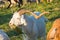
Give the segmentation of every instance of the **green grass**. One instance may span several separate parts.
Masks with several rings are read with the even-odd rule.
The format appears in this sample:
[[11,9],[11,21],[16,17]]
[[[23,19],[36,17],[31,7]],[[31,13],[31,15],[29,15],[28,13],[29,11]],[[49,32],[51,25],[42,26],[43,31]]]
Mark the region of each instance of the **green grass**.
[[[36,11],[43,12],[45,10],[46,11],[50,11],[50,14],[49,15],[45,15],[46,19],[47,17],[49,21],[46,23],[46,32],[48,32],[52,26],[53,21],[58,18],[60,18],[60,10],[54,10],[52,9],[59,8],[60,8],[60,2],[58,0],[57,2],[49,3],[41,3],[37,5],[36,3],[28,4],[23,7],[23,8],[32,10],[33,12],[33,10]],[[22,38],[21,34],[19,34],[15,31],[10,29],[9,25],[8,24],[11,18],[13,13],[19,9],[21,8],[15,7],[14,6],[8,9],[5,8],[7,7],[1,8],[0,9],[0,29],[4,29],[2,30],[5,31],[9,36],[11,40],[22,40]],[[59,2],[59,3],[58,4],[58,2]]]

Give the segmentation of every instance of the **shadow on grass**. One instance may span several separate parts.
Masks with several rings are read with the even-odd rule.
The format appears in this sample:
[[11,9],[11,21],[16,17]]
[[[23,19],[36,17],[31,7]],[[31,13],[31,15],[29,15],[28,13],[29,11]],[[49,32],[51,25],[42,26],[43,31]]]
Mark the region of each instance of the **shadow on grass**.
[[21,28],[15,28],[17,29],[10,30],[5,33],[7,33],[9,37],[18,36],[24,33],[22,32]]
[[53,18],[49,19],[49,21],[53,21],[59,18],[60,18],[60,16],[55,16],[57,17],[51,17]]
[[7,14],[5,15],[0,15],[0,25],[7,23],[8,23],[12,16],[12,14]]
[[22,32],[20,28],[17,33],[16,29],[12,29],[14,30],[10,30],[6,32],[8,36],[9,36],[11,40],[19,40],[17,39],[22,40]]

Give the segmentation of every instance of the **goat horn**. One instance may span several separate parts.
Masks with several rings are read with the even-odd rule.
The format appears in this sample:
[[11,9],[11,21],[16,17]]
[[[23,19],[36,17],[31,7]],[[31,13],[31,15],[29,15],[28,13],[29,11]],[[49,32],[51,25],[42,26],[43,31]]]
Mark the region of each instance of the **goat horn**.
[[32,12],[30,13],[37,19],[38,19],[42,16],[46,14],[49,14],[49,12],[45,12],[41,13],[38,17],[36,14]]
[[24,11],[27,12],[31,13],[36,19],[38,19],[42,16],[46,14],[49,14],[49,12],[45,12],[45,11],[38,16],[34,13],[28,10]]
[[27,12],[31,13],[36,19],[38,19],[42,16],[46,14],[49,14],[51,12],[45,12],[45,11],[38,16],[34,13],[29,10],[24,11]]
[[18,11],[20,14],[21,15],[25,14],[26,13],[32,13],[30,12],[32,11],[23,9]]
[[20,15],[21,15],[28,12],[29,13],[31,14],[37,19],[44,15],[45,14],[49,14],[49,12],[44,12],[42,13],[38,16],[34,13],[29,10],[22,9],[21,11],[20,9]]

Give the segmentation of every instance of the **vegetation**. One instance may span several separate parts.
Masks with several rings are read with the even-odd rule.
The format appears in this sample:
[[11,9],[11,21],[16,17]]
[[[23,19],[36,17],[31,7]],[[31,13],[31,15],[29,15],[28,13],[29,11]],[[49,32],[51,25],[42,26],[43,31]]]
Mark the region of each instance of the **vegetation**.
[[60,18],[60,1],[55,1],[51,3],[46,3],[46,2],[38,4],[34,3],[28,4],[24,6],[19,8],[14,6],[8,9],[6,9],[6,8],[8,4],[5,4],[5,7],[0,8],[0,29],[4,29],[2,30],[5,31],[9,36],[11,40],[22,40],[21,32],[19,35],[16,31],[10,29],[9,24],[8,26],[9,21],[11,18],[13,13],[19,9],[22,8],[28,9],[34,11],[32,10],[41,12],[46,11],[50,11],[50,14],[49,15],[45,15],[46,19],[47,17],[49,21],[46,23],[46,35],[47,33],[52,26],[53,21],[58,18]]

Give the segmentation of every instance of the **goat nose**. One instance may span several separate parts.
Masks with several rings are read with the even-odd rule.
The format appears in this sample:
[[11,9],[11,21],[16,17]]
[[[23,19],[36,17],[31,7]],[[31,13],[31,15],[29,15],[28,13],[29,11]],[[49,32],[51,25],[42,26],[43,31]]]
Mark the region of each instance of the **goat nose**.
[[11,23],[9,23],[9,25],[14,25]]
[[9,27],[11,24],[12,23],[9,23]]
[[8,24],[11,25],[11,23]]
[[10,22],[9,24],[11,24]]

